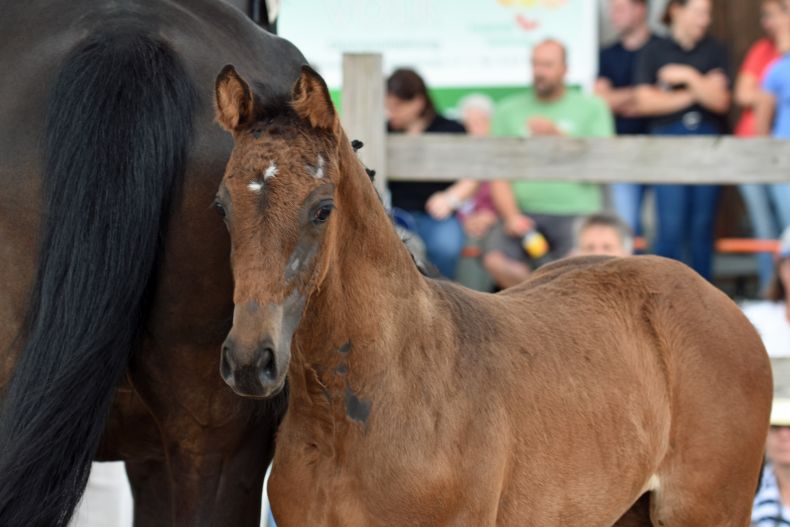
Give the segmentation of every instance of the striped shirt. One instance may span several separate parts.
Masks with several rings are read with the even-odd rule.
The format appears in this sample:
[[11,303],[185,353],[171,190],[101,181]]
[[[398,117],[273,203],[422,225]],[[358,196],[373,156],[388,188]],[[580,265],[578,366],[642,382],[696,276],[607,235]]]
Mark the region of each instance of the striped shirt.
[[755,498],[752,513],[752,527],[790,527],[790,506],[782,504],[778,484],[771,465],[767,464],[764,471],[759,490]]

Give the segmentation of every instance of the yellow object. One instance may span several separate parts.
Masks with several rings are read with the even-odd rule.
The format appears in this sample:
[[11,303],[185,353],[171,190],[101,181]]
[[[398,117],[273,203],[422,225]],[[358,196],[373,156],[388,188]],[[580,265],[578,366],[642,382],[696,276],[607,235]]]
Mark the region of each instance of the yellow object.
[[522,246],[525,252],[533,259],[540,259],[548,253],[549,249],[549,245],[545,237],[539,232],[535,230],[531,230],[522,238]]

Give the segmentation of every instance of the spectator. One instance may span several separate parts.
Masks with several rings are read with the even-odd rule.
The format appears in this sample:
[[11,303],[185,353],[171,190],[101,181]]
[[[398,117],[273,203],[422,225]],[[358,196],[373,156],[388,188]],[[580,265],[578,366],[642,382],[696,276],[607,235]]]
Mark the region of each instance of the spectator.
[[[651,116],[650,131],[652,135],[717,135],[725,132],[725,115],[730,107],[731,99],[726,52],[723,47],[707,34],[711,19],[711,0],[669,0],[663,21],[670,27],[670,38],[656,40],[646,46],[638,59],[635,76],[637,111],[642,115]],[[686,261],[705,278],[711,280],[715,214],[719,191],[718,186],[663,184],[655,186],[655,191],[658,219],[654,252],[660,255]],[[684,258],[686,251],[690,258]]]
[[[453,212],[473,194],[477,186],[475,181],[461,181],[454,183],[434,182],[392,182],[388,185],[392,195],[392,207],[401,209],[412,218],[417,234],[424,242],[429,260],[448,278],[453,278],[463,243],[463,231]],[[389,131],[410,134],[435,133],[464,133],[465,129],[460,123],[445,118],[438,113],[423,80],[415,71],[408,69],[397,69],[387,80],[386,105]]]
[[[762,84],[762,92],[759,97],[755,111],[755,129],[757,135],[770,135],[779,139],[790,139],[790,71],[790,6],[790,2],[783,1],[783,14],[777,27],[776,39],[777,47],[783,56],[769,67]],[[790,226],[790,184],[774,184],[767,187],[776,216],[780,231],[786,227]]]
[[597,213],[579,219],[575,227],[575,247],[573,256],[604,255],[622,257],[633,255],[634,239],[633,233],[628,224],[616,215],[608,213]]
[[[497,221],[496,211],[492,202],[489,182],[483,182],[479,186],[473,198],[464,203],[457,212],[465,234],[465,243],[456,275],[457,281],[470,288],[482,291],[490,291],[493,286],[491,277],[482,265],[481,246],[483,238]],[[465,97],[459,102],[459,106],[462,122],[470,135],[478,137],[490,136],[493,103],[489,96],[481,94],[472,94]]]
[[776,259],[774,276],[767,294],[767,301],[745,303],[743,309],[744,313],[761,335],[768,354],[773,357],[790,357],[790,297],[788,293],[790,289],[790,228],[787,228],[782,237]]
[[785,527],[790,524],[790,399],[780,398],[774,398],[771,416],[771,424],[766,443],[766,461],[759,489],[754,501],[754,505],[752,513],[752,527]]
[[[577,216],[600,211],[602,204],[601,188],[597,185],[588,183],[522,181],[511,183],[501,181],[491,183],[492,198],[502,220],[490,233],[485,244],[484,265],[500,287],[506,288],[516,284],[526,278],[530,271],[529,258],[521,247],[521,238],[535,227],[548,238],[551,249],[550,259],[566,256],[573,247],[573,224]],[[612,116],[603,100],[567,90],[564,82],[567,71],[566,50],[562,44],[554,40],[545,40],[533,48],[532,61],[534,92],[515,95],[502,101],[495,110],[492,127],[495,136],[555,136],[600,137],[611,136],[614,130]]]
[[[599,59],[599,73],[594,92],[606,101],[615,116],[615,127],[618,135],[646,135],[649,131],[649,120],[643,117],[636,117],[635,91],[633,86],[634,72],[637,57],[644,47],[657,38],[650,30],[647,20],[647,0],[609,0],[609,15],[612,26],[619,33],[619,40],[601,51]],[[632,231],[637,234],[641,234],[641,206],[647,186],[642,184],[618,183],[610,186],[613,205],[618,215],[625,220]]]
[[[770,65],[780,57],[776,42],[779,32],[789,25],[787,12],[781,0],[763,0],[761,4],[761,19],[765,37],[754,43],[748,52],[737,78],[735,88],[735,101],[741,110],[741,115],[734,134],[739,137],[751,137],[757,135],[754,110],[762,92],[761,86]],[[772,209],[773,197],[770,186],[757,184],[743,184],[739,186],[751,223],[754,236],[761,239],[770,239],[777,238],[781,231],[780,220]],[[761,290],[767,287],[773,271],[773,255],[769,253],[762,253],[757,256]],[[768,126],[764,126],[767,134]]]
[[459,106],[462,122],[468,134],[477,137],[485,137],[490,135],[491,129],[491,120],[494,106],[491,98],[486,95],[477,93],[473,93],[465,97],[459,101]]

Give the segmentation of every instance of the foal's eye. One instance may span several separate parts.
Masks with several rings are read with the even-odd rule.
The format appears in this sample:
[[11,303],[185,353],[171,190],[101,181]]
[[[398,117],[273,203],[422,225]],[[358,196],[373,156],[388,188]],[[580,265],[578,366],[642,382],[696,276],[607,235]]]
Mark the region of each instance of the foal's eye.
[[313,216],[313,223],[318,224],[325,223],[328,219],[334,207],[333,203],[328,203],[320,206],[315,212]]
[[218,201],[213,202],[213,207],[222,218],[225,218],[226,214],[226,211],[223,205]]

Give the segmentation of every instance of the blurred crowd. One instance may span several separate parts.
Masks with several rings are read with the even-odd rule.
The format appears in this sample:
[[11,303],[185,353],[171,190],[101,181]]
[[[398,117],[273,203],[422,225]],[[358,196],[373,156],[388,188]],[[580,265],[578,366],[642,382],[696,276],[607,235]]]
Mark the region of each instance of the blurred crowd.
[[[440,115],[420,74],[408,68],[397,69],[388,79],[386,101],[389,132],[415,134],[440,132],[519,137],[546,136],[605,137],[615,135],[720,135],[729,133],[728,117],[735,109],[740,117],[733,132],[740,137],[768,135],[790,138],[790,58],[783,55],[790,47],[790,0],[763,0],[759,6],[765,36],[754,44],[735,75],[724,46],[708,34],[711,21],[711,0],[669,0],[663,20],[667,28],[663,36],[656,35],[647,22],[647,0],[609,0],[610,25],[618,31],[619,40],[601,50],[594,96],[566,85],[567,59],[565,46],[559,40],[543,40],[530,51],[533,83],[522,92],[495,102],[484,94],[468,95],[457,104],[458,122]],[[390,184],[393,209],[400,224],[423,241],[427,258],[444,277],[484,289],[506,288],[524,279],[535,267],[573,252],[575,227],[580,218],[605,211],[616,214],[639,239],[648,239],[645,251],[684,261],[707,279],[713,280],[714,229],[720,202],[720,187],[712,185],[670,185],[613,184],[605,188],[596,184],[529,181],[479,183],[463,180],[455,182],[399,182]],[[790,184],[742,185],[740,191],[754,239],[777,240],[783,229],[790,225]],[[774,254],[764,253],[759,256],[759,282],[764,291],[774,273]],[[546,239],[546,254],[525,249],[536,236]],[[467,258],[474,257],[489,280],[476,276]],[[651,197],[655,205],[648,210],[644,206],[646,195]]]

